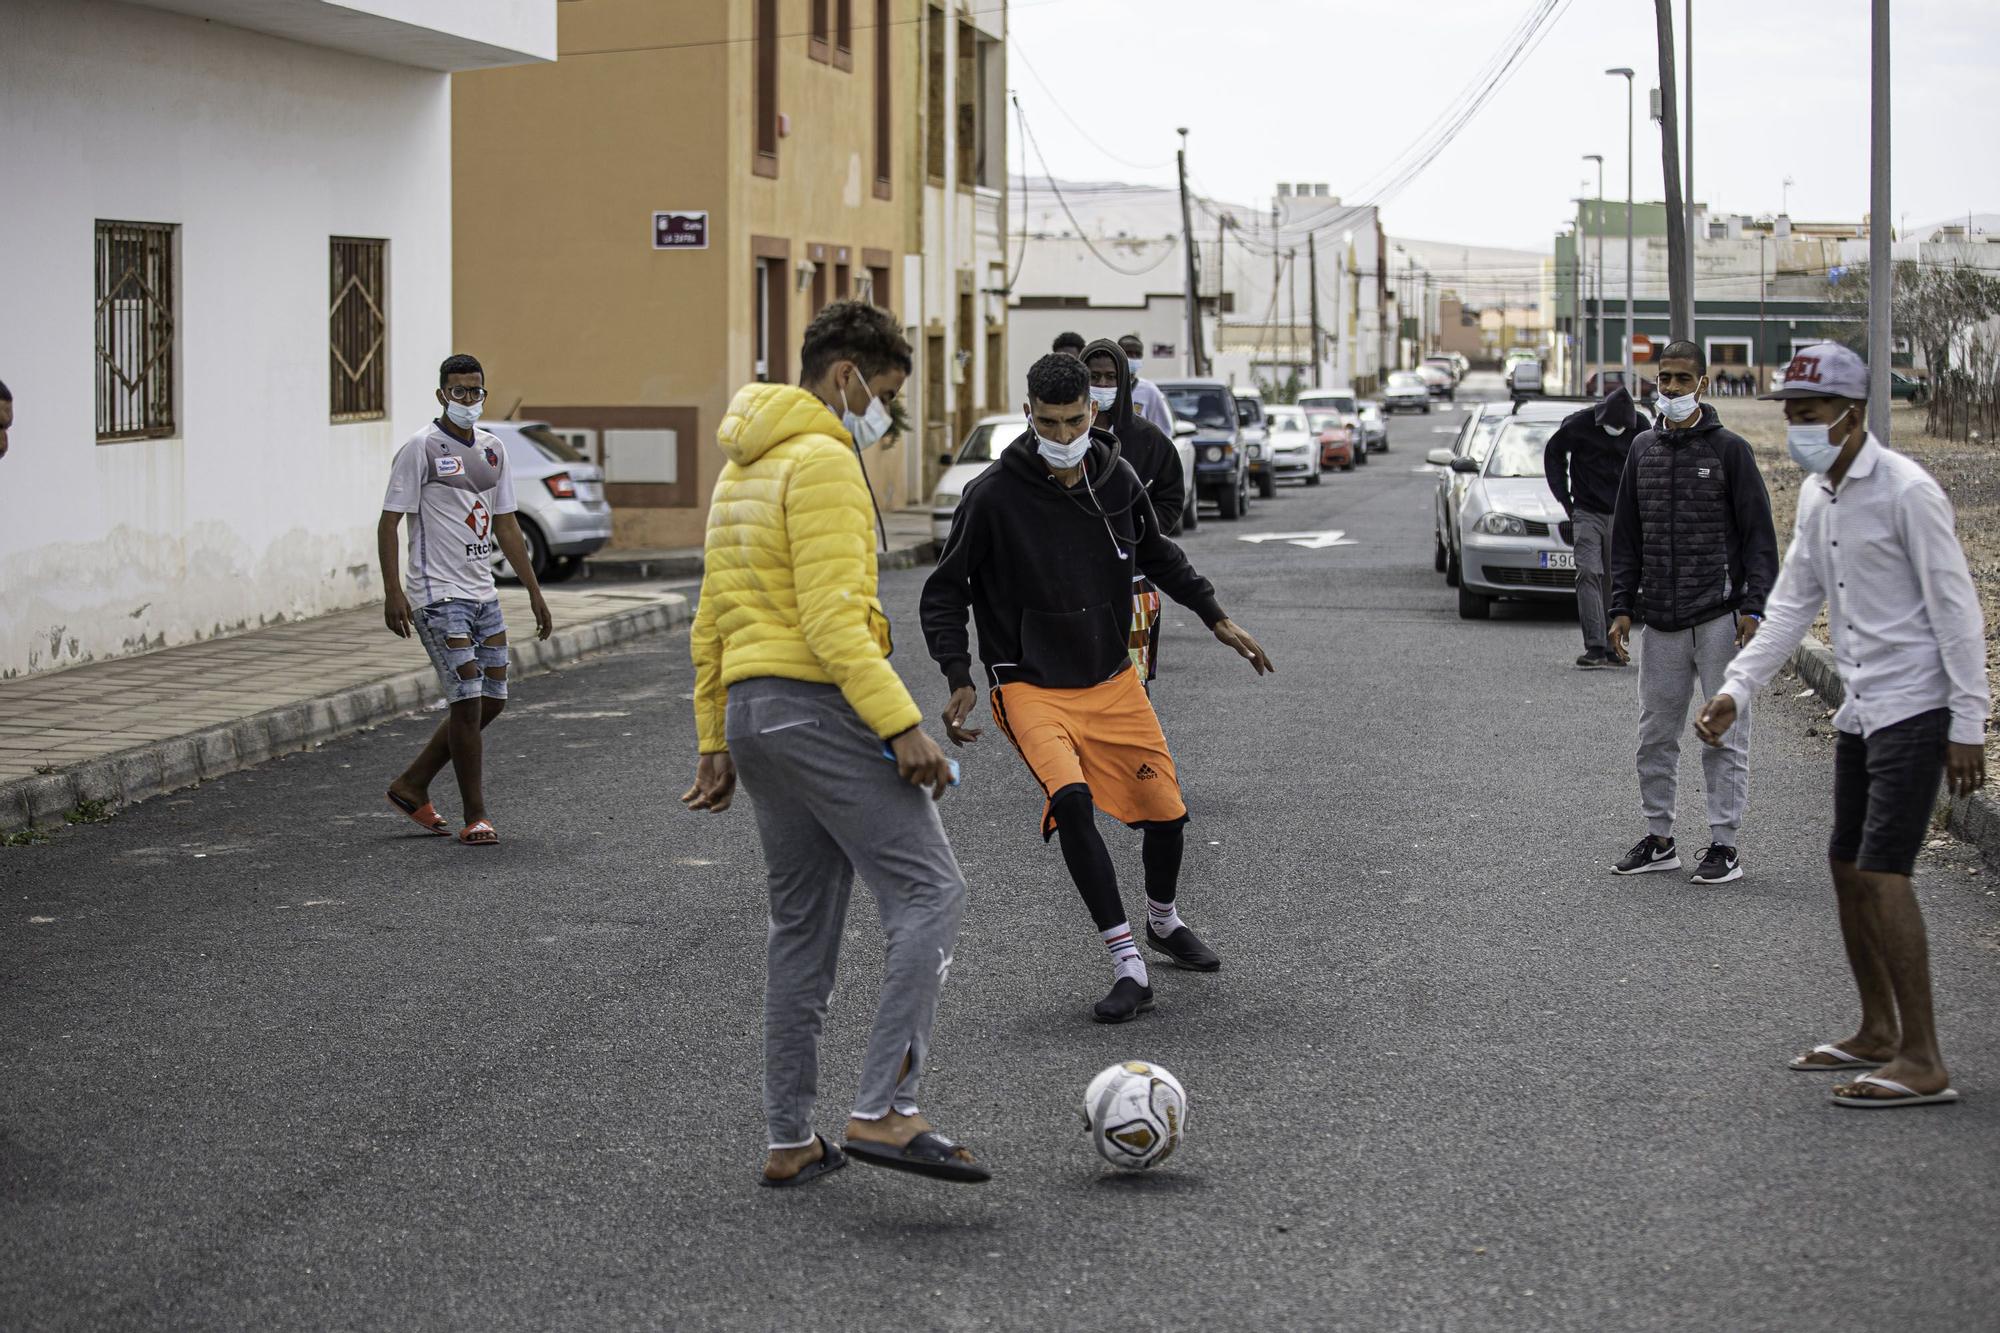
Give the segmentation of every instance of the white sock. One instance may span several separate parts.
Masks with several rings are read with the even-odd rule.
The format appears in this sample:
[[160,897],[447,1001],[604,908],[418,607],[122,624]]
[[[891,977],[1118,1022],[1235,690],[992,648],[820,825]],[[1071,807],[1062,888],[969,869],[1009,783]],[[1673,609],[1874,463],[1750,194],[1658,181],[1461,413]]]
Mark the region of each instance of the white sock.
[[1147,900],[1150,926],[1154,933],[1163,937],[1170,935],[1185,924],[1178,915],[1176,903],[1159,903],[1149,898]]
[[1143,986],[1149,984],[1148,972],[1135,943],[1128,921],[1100,933],[1113,958],[1115,979],[1131,978]]

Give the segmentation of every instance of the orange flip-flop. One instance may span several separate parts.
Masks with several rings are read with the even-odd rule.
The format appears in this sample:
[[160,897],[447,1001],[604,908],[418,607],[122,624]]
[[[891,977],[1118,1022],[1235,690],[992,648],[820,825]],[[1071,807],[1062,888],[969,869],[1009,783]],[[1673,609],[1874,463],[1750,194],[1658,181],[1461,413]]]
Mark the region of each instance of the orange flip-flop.
[[448,825],[428,801],[419,807],[391,791],[386,796],[393,806],[407,815],[415,822],[429,831],[440,836],[449,836]]
[[499,839],[493,825],[487,819],[481,819],[466,826],[456,837],[464,845],[498,845]]

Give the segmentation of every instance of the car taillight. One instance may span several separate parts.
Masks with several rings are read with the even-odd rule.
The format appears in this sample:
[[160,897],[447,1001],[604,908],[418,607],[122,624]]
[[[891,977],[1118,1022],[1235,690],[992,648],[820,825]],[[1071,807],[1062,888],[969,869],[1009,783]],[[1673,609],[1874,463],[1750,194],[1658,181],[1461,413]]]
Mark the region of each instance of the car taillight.
[[544,478],[543,482],[552,497],[558,499],[569,499],[576,498],[575,484],[568,473],[559,473]]

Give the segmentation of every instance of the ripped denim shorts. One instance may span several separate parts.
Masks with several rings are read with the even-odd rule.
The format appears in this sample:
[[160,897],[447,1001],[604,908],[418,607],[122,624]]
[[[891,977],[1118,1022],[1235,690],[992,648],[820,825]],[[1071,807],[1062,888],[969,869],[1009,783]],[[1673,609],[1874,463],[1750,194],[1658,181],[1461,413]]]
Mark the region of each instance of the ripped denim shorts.
[[419,607],[414,615],[416,631],[437,672],[446,701],[454,703],[483,697],[505,699],[508,693],[506,627],[499,603],[449,599]]

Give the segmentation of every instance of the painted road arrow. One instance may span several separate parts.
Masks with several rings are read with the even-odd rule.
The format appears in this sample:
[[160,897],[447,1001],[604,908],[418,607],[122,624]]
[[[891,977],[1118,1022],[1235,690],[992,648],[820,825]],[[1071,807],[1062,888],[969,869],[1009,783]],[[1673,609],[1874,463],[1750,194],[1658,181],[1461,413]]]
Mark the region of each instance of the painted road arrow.
[[1343,529],[1318,532],[1264,533],[1239,536],[1239,541],[1255,544],[1277,541],[1281,541],[1306,549],[1320,549],[1328,547],[1360,544],[1345,539]]

